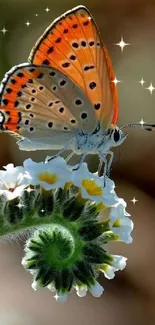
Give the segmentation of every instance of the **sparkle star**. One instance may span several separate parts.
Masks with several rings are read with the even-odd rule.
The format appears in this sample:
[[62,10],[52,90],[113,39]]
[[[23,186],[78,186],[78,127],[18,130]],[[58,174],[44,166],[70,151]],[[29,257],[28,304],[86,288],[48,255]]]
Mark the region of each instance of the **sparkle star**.
[[19,209],[25,206],[24,204],[20,203],[19,203],[16,205]]
[[27,189],[24,190],[29,193],[35,190],[33,188],[32,190],[29,186]]
[[143,79],[143,78],[138,82],[143,86],[145,82]]
[[47,7],[45,10],[47,13],[51,10]]
[[122,37],[120,42],[115,44],[115,45],[120,46],[122,53],[124,48],[124,47],[131,44],[127,43],[125,43],[123,39],[123,37]]
[[138,123],[141,124],[142,127],[145,123],[143,119]]
[[134,197],[131,201],[133,202],[134,205],[135,203],[139,201]]
[[153,90],[155,89],[152,84],[151,82],[150,85],[148,88],[145,89],[148,89],[152,95]]
[[2,30],[0,30],[5,36],[6,32],[8,32],[8,31],[5,27],[5,25]]
[[116,76],[114,80],[111,81],[114,83],[115,83],[115,85],[120,82],[122,81],[118,80],[117,80]]
[[29,27],[31,23],[28,21],[24,24],[28,27]]

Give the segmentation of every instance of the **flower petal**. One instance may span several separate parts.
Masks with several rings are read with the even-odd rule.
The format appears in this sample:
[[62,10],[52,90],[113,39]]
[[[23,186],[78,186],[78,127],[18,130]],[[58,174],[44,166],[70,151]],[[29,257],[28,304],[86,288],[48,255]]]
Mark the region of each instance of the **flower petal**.
[[96,283],[89,288],[89,290],[94,297],[100,297],[104,291],[104,289],[96,280]]

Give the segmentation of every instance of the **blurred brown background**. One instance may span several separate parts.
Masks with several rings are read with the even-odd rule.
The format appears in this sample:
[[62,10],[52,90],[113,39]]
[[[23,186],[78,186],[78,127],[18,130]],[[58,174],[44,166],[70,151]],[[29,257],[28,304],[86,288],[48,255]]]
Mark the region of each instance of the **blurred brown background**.
[[[108,325],[126,324],[139,325],[155,325],[155,259],[154,255],[155,237],[155,132],[148,132],[139,130],[129,129],[129,136],[121,147],[121,159],[118,164],[119,150],[115,150],[115,160],[113,164],[112,177],[116,183],[116,190],[119,196],[124,198],[128,204],[128,210],[135,224],[135,229],[133,233],[134,241],[132,245],[118,244],[111,246],[111,252],[118,254],[123,254],[128,257],[128,264],[125,271],[117,273],[115,280],[109,281],[101,277],[101,281],[106,290],[104,294],[99,300],[88,296],[82,300],[73,294],[65,305],[58,305],[54,300],[51,293],[46,290],[35,292],[30,288],[31,278],[24,270],[20,264],[23,253],[22,242],[2,245],[0,249],[0,325],[32,325],[79,324],[91,325],[104,323]],[[87,0],[80,3],[86,5],[93,15],[100,29],[102,37],[108,48],[113,64],[117,79],[124,81],[118,84],[120,111],[119,126],[128,123],[137,123],[143,118],[145,122],[155,123],[155,89],[152,94],[145,88],[150,86],[151,81],[155,88],[155,0],[145,0]],[[65,11],[79,4],[79,1],[69,0],[46,1],[36,0],[0,0],[0,30],[4,27],[9,31],[4,35],[0,31],[0,79],[2,79],[5,72],[15,65],[27,61],[29,53],[36,40],[53,20]],[[46,153],[37,152],[32,154],[27,152],[21,152],[11,137],[0,133],[0,165],[2,166],[10,162],[21,164],[25,158],[32,157],[36,160],[44,159]],[[120,47],[113,45],[120,42],[122,35],[127,45],[122,54]],[[89,160],[90,167],[94,169],[97,164],[97,158],[91,156]],[[138,82],[143,77],[146,82],[143,87]],[[130,201],[135,196],[138,201],[135,205]],[[32,24],[28,27],[24,24],[28,21]],[[44,10],[50,8],[49,12]]]

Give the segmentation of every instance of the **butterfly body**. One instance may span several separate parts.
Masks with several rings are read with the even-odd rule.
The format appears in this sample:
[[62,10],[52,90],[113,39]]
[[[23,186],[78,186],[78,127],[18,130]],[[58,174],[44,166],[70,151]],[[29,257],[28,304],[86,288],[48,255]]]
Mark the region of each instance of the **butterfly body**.
[[115,147],[120,145],[125,139],[127,135],[117,128],[111,129],[107,129],[109,130],[105,131],[101,128],[96,130],[93,133],[89,134],[83,134],[82,130],[77,133],[72,148],[77,154],[81,154],[85,153],[90,154],[98,154],[102,157],[104,155],[108,154],[108,153],[112,147]]

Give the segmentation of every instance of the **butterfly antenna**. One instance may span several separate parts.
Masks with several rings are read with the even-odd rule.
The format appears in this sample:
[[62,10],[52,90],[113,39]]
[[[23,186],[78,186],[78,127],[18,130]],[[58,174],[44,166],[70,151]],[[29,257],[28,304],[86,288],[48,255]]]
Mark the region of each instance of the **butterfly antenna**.
[[140,123],[138,125],[138,123],[136,124],[127,124],[123,126],[120,128],[121,130],[128,127],[131,127],[143,129],[147,131],[155,131],[155,124]]
[[122,147],[120,145],[118,148],[118,159],[114,162],[118,164],[121,160],[121,158],[122,150],[121,152]]

